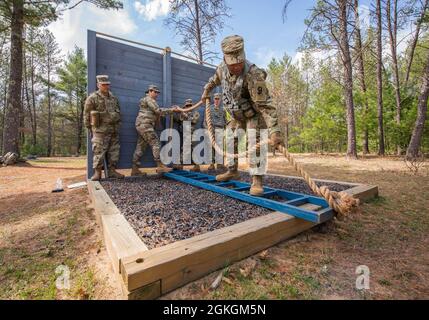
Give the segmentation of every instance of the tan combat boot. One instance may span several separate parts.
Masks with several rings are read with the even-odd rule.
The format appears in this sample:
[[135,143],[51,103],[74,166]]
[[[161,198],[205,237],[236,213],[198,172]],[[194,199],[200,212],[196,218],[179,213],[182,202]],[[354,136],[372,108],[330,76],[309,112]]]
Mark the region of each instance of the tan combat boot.
[[101,168],[96,168],[94,173],[92,177],[91,176],[91,181],[99,181],[101,180],[102,170]]
[[208,168],[208,170],[215,170],[215,165],[212,163],[211,163]]
[[200,172],[201,171],[200,166],[201,165],[195,165],[189,170],[192,172]]
[[216,176],[216,180],[220,182],[225,182],[234,179],[238,179],[239,177],[240,176],[238,171],[236,170],[227,169],[229,170],[227,172]]
[[262,184],[262,176],[258,176],[254,175],[256,176],[252,176],[252,183],[250,191],[250,195],[257,196],[262,196],[264,192]]
[[123,179],[125,176],[116,171],[114,167],[110,167],[108,170],[108,177],[110,178]]
[[157,165],[157,167],[156,172],[159,173],[166,173],[172,171],[172,169],[166,166],[160,161],[156,161]]
[[133,165],[132,167],[131,176],[135,177],[138,176],[146,176],[147,174],[147,173],[140,171],[138,166],[137,165]]

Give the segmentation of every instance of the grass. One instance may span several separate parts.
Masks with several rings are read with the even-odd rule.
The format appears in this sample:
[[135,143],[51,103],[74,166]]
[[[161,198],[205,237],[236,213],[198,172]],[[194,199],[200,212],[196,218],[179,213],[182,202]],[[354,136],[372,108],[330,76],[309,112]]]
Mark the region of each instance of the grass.
[[[335,221],[325,234],[310,231],[270,248],[264,258],[257,255],[236,263],[224,265],[223,275],[229,281],[222,281],[216,290],[208,289],[219,271],[194,282],[164,297],[183,299],[420,299],[429,298],[429,267],[427,249],[429,245],[429,214],[427,203],[429,196],[429,163],[416,175],[408,172],[402,160],[397,158],[369,158],[348,162],[341,156],[298,155],[297,160],[316,178],[367,183],[379,186],[380,196],[362,204],[357,212],[344,221]],[[30,166],[0,168],[0,184],[5,186],[0,197],[0,299],[88,299],[117,298],[117,294],[109,279],[109,262],[93,212],[87,205],[87,193],[85,189],[69,191],[59,194],[49,193],[57,178],[61,177],[69,183],[83,181],[85,174],[85,163],[83,158],[58,158],[29,161]],[[358,265],[367,265],[370,269],[370,290],[355,290],[356,277],[355,270]],[[56,276],[55,269],[60,265],[66,265],[70,270],[70,290],[58,290],[55,285]],[[292,168],[279,156],[270,160],[270,167],[273,172],[296,175]]]

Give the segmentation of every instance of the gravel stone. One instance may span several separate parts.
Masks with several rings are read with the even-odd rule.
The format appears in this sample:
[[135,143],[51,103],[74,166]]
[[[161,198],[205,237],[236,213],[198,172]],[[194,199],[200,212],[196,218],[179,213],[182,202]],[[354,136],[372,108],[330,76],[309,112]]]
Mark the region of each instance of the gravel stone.
[[[122,180],[108,179],[100,182],[112,200],[149,249],[161,246],[245,221],[257,217],[269,214],[270,210],[202,189],[161,177],[152,176],[148,177],[128,178]],[[264,185],[312,195],[312,192],[303,180],[279,177],[271,177],[265,176]],[[328,186],[331,190],[340,191],[350,187],[338,184],[329,184]],[[246,173],[241,173],[241,180],[250,182],[250,176]],[[210,171],[209,174],[216,174],[218,171]]]

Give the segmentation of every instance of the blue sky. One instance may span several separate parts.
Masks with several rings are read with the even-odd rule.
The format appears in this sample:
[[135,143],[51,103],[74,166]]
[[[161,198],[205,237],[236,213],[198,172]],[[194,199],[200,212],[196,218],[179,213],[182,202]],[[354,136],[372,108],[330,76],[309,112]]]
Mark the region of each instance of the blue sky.
[[[124,10],[118,11],[108,11],[99,9],[90,4],[83,4],[68,12],[58,21],[50,25],[50,29],[55,35],[64,52],[72,50],[75,44],[86,49],[86,30],[89,29],[113,35],[162,47],[170,46],[177,53],[187,53],[179,44],[180,39],[174,36],[173,31],[163,25],[163,21],[167,14],[168,0],[124,0]],[[304,20],[309,14],[309,10],[315,2],[314,0],[293,0],[289,6],[287,18],[284,24],[281,16],[284,0],[268,0],[264,1],[248,0],[226,0],[227,4],[231,9],[232,18],[226,20],[226,26],[221,34],[217,38],[213,47],[216,51],[220,52],[220,42],[226,35],[237,34],[244,36],[247,58],[264,68],[273,57],[280,58],[286,53],[294,57],[305,29]]]

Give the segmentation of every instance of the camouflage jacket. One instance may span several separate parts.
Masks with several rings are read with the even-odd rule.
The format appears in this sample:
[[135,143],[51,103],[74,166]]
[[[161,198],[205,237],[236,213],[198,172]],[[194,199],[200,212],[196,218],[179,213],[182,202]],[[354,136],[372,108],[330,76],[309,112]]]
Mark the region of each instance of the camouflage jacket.
[[[86,127],[94,132],[102,133],[115,131],[119,130],[121,122],[120,115],[120,107],[118,99],[110,92],[108,96],[103,95],[100,91],[96,91],[87,97],[84,108],[84,123]],[[100,118],[100,122],[98,127],[91,126],[91,111],[98,111]]]
[[222,96],[223,106],[233,119],[240,121],[252,117],[258,112],[262,112],[269,128],[274,128],[277,132],[277,115],[276,108],[272,105],[272,101],[266,83],[267,72],[246,60],[243,73],[239,76],[230,75],[227,65],[223,62],[218,66],[214,75],[209,80],[204,89],[210,91],[217,86],[222,86]]
[[140,126],[146,131],[154,131],[156,123],[159,117],[167,115],[173,112],[170,110],[160,108],[157,102],[148,95],[140,100],[140,107],[138,115],[136,119],[136,126]]
[[178,129],[180,132],[183,131],[183,121],[191,121],[191,128],[192,130],[196,129],[196,125],[198,124],[200,118],[200,114],[197,110],[193,112],[183,113],[175,113],[173,117],[174,121],[179,124],[178,125]]
[[[225,109],[221,106],[217,107],[217,108],[213,105],[211,105],[211,115],[213,126],[216,128],[224,128],[226,124],[226,114]],[[207,123],[205,118],[204,121],[204,128],[207,128]]]

